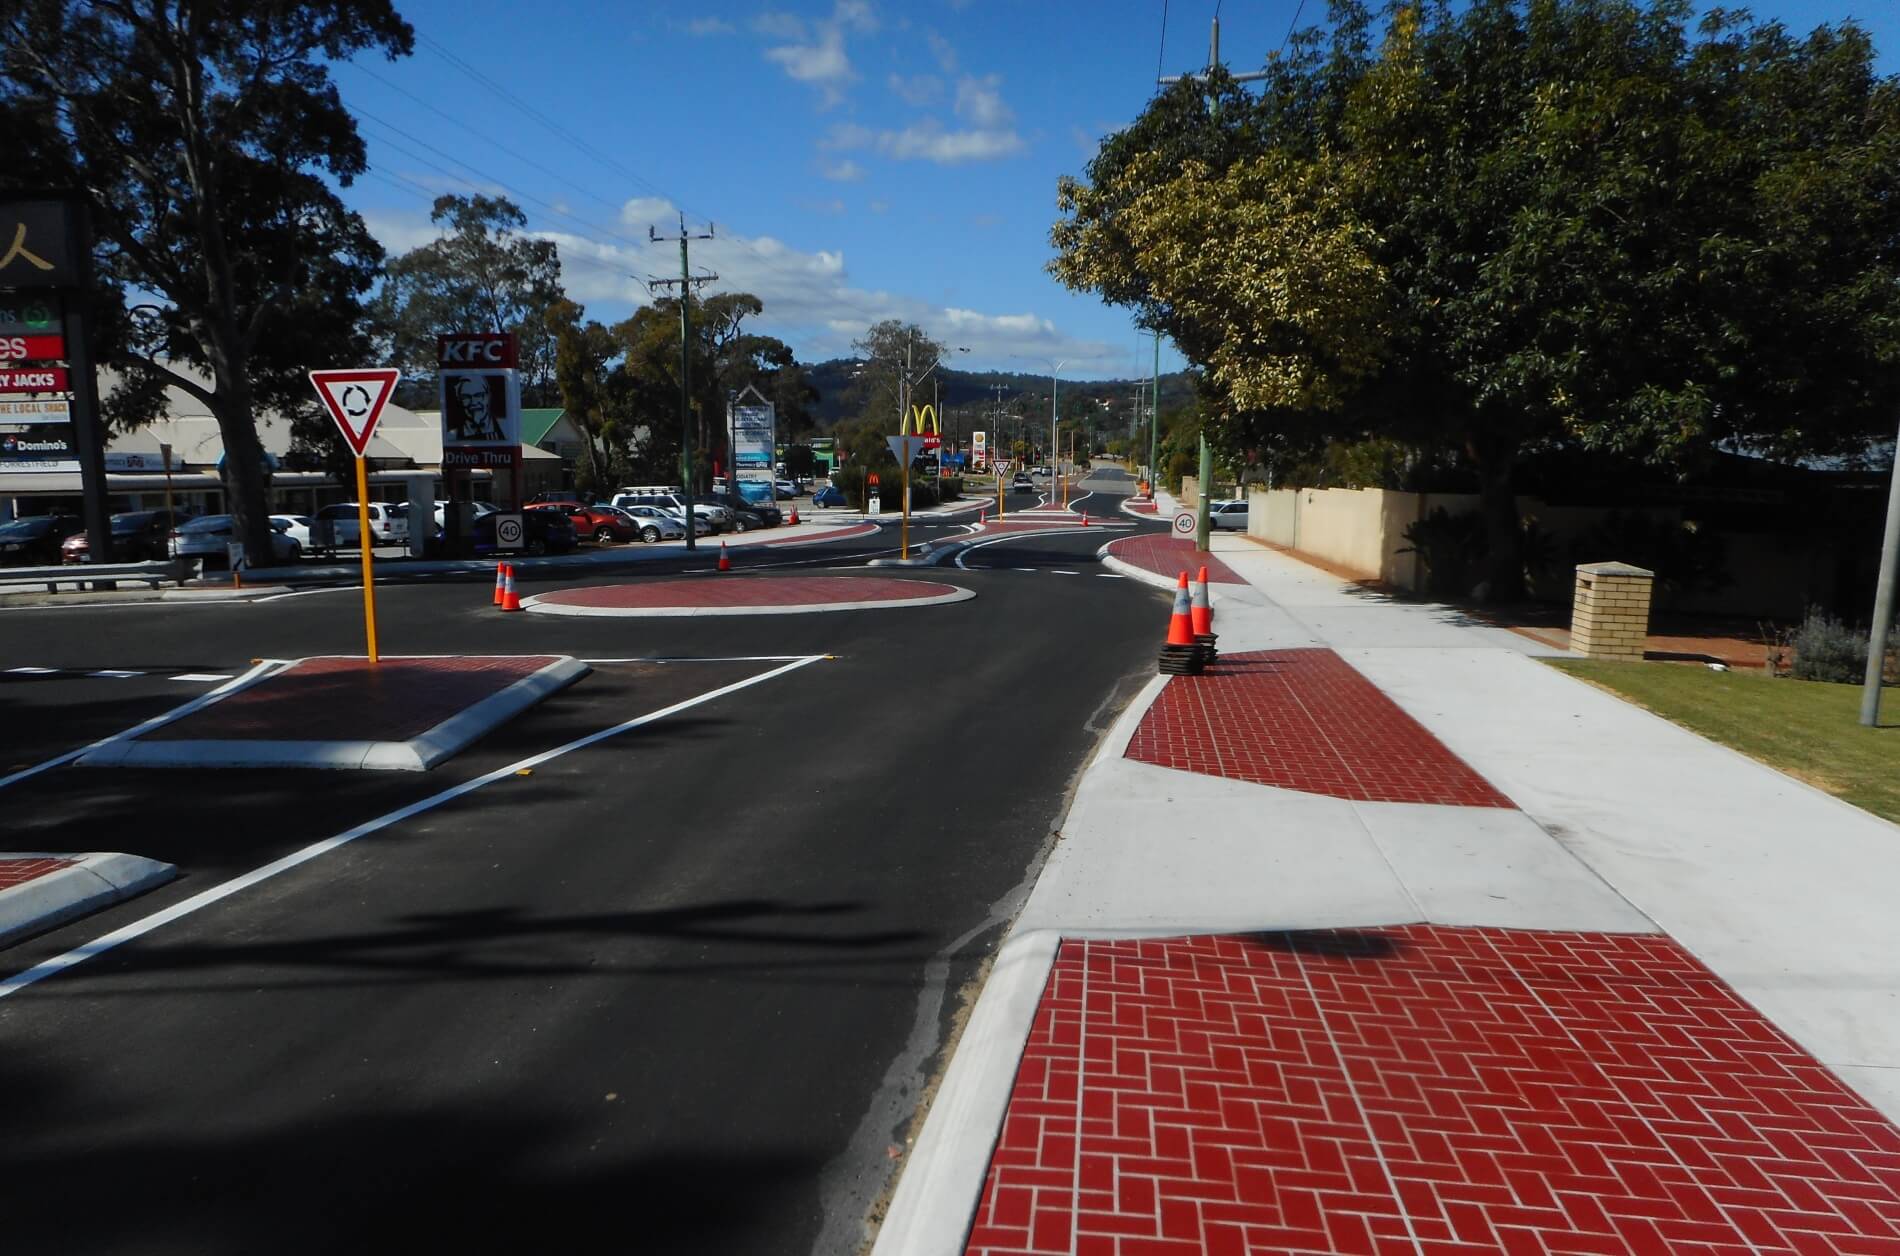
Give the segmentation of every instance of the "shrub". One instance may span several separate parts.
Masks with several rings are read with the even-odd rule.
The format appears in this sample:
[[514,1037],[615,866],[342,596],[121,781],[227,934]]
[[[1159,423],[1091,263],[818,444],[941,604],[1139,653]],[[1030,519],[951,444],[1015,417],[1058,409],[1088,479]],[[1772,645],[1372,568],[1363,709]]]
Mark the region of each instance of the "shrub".
[[1722,588],[1732,581],[1726,569],[1726,548],[1720,538],[1690,522],[1676,522],[1644,514],[1628,514],[1619,511],[1610,513],[1574,550],[1578,562],[1621,561],[1654,571],[1657,593],[1673,594]]
[[1811,608],[1801,626],[1794,634],[1792,675],[1798,679],[1838,682],[1857,682],[1864,678],[1869,647],[1868,635],[1817,609]]
[[1429,515],[1408,525],[1402,535],[1409,544],[1398,553],[1417,553],[1425,571],[1427,592],[1439,597],[1462,597],[1469,593],[1488,549],[1483,518],[1475,512],[1453,516],[1444,507],[1436,507]]

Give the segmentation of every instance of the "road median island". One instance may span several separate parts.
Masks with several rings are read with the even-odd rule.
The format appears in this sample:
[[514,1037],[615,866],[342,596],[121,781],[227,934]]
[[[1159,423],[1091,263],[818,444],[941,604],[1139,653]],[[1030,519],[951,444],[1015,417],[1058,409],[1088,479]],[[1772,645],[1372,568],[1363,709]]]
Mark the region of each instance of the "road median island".
[[302,659],[258,677],[169,722],[107,739],[75,760],[80,767],[288,767],[425,771],[587,673],[587,666],[563,655],[523,656],[386,656],[374,667],[361,657],[324,656]]
[[172,880],[177,874],[173,865],[129,854],[104,852],[62,854],[24,852],[0,854],[0,946],[4,946],[135,896]]
[[972,590],[944,583],[871,576],[740,576],[708,579],[703,577],[557,590],[522,600],[523,610],[548,615],[619,617],[669,617],[766,615],[925,607],[967,600],[976,596]]

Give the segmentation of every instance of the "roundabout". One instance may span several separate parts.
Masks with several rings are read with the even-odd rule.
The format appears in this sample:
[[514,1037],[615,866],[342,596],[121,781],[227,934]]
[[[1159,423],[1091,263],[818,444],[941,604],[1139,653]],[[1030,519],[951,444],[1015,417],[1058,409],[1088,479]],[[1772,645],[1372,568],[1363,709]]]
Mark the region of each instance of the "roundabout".
[[974,598],[973,590],[945,583],[870,576],[749,577],[700,577],[564,589],[522,599],[523,610],[543,614],[610,617],[654,617],[775,615],[934,606]]

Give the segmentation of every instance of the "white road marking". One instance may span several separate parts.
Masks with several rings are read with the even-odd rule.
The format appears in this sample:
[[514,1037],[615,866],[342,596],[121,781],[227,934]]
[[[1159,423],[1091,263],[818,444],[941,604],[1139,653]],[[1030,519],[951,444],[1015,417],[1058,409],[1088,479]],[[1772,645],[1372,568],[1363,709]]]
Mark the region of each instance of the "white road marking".
[[56,674],[60,669],[37,667],[15,667],[8,669],[8,674],[35,675],[47,675]]
[[283,661],[266,659],[259,662],[241,676],[170,711],[151,718],[125,731],[75,749],[33,766],[0,778],[0,790],[69,762],[116,737],[136,735],[183,717],[215,701],[223,695],[247,683],[265,670],[282,665]]
[[1096,573],[1097,578],[1104,578],[1120,580],[1127,577],[1118,573]]
[[88,673],[89,677],[119,679],[136,677],[144,675],[143,671],[112,670],[108,669]]
[[286,599],[310,596],[318,594],[361,590],[361,585],[327,587],[295,591],[254,599],[253,604],[262,604]]
[[28,987],[303,864],[340,847],[487,786],[578,750],[713,700],[765,682],[828,657],[823,655],[809,655],[756,675],[582,737],[555,748],[525,758],[314,843],[55,956],[0,983],[0,1000]]
[[1052,570],[1050,574],[1070,576],[1076,576],[1082,574],[1076,571],[1060,570]]
[[187,673],[173,676],[168,679],[177,682],[208,683],[214,683],[233,679],[233,675],[227,674]]

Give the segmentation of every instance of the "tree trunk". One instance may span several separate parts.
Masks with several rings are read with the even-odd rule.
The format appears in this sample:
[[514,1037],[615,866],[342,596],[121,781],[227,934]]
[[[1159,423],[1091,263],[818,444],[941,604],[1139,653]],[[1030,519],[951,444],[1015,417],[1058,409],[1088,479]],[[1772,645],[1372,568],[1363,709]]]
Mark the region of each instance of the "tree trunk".
[[239,382],[234,372],[216,371],[216,392],[210,406],[218,422],[225,455],[224,477],[230,514],[234,517],[236,535],[244,541],[247,563],[255,568],[275,565],[269,540],[271,533],[262,446],[256,429],[248,384]]
[[1484,581],[1480,587],[1479,600],[1491,603],[1522,602],[1526,596],[1521,549],[1521,532],[1513,479],[1515,449],[1505,442],[1474,437],[1467,442],[1467,451],[1478,469],[1480,484],[1480,508],[1485,524],[1487,547]]

